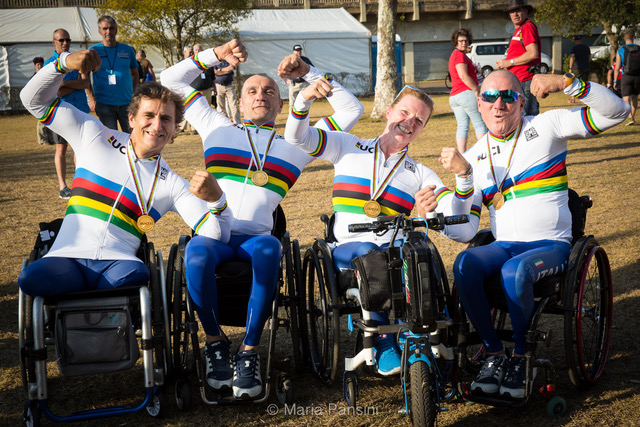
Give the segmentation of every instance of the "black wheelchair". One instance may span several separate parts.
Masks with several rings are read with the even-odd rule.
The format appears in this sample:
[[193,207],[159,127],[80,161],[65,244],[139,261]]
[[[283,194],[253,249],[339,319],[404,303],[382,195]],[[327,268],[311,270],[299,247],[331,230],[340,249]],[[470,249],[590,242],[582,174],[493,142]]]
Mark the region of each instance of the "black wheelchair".
[[[546,413],[556,419],[566,412],[566,403],[561,396],[554,396],[556,389],[555,368],[550,360],[536,357],[535,352],[538,342],[550,341],[553,332],[540,330],[539,325],[542,314],[549,313],[562,316],[564,331],[564,349],[570,381],[578,390],[595,384],[602,374],[608,357],[613,311],[613,295],[610,266],[606,252],[592,235],[585,235],[586,214],[593,202],[589,196],[579,196],[574,190],[569,190],[569,206],[571,211],[573,241],[567,267],[563,273],[546,277],[534,285],[535,308],[526,335],[526,359],[525,396],[521,399],[515,399],[471,393],[469,386],[482,363],[480,359],[483,349],[482,340],[469,324],[461,304],[454,304],[454,317],[459,323],[455,326],[459,334],[457,349],[459,369],[457,383],[460,394],[465,400],[496,406],[506,406],[515,407],[523,405],[532,395],[534,377],[533,368],[545,369],[545,383],[539,390],[543,397],[547,398]],[[506,299],[498,276],[485,281],[484,287],[488,297],[498,335],[503,341],[512,341],[512,331],[508,328]],[[490,230],[481,230],[470,243],[470,247],[488,244],[494,240]]]
[[[283,249],[277,292],[272,303],[272,312],[266,328],[269,332],[266,371],[263,377],[263,391],[252,402],[264,402],[269,398],[274,368],[277,362],[279,372],[276,377],[275,390],[278,401],[282,404],[293,404],[294,394],[291,374],[301,369],[306,347],[306,332],[303,319],[304,293],[300,293],[300,248],[297,240],[291,240],[282,208],[279,204],[274,214],[274,227],[272,234],[280,239]],[[199,324],[193,303],[187,290],[184,257],[189,236],[181,236],[177,244],[172,245],[168,260],[167,281],[170,292],[172,353],[175,382],[175,396],[178,407],[185,411],[189,409],[192,403],[191,382],[190,376],[195,372],[197,384],[203,402],[210,405],[225,404],[244,401],[227,394],[220,394],[209,389],[206,380],[204,357],[201,352],[198,336]],[[219,319],[221,325],[241,327],[245,326],[252,279],[251,263],[232,261],[220,264],[216,270],[216,280],[218,285]],[[278,361],[276,357],[276,331],[282,327],[290,333],[293,357]]]
[[[406,328],[410,333],[403,346],[401,370],[401,382],[406,404],[404,410],[412,419],[414,425],[432,425],[440,402],[450,398],[456,393],[450,381],[454,367],[455,334],[450,331],[454,324],[450,316],[448,304],[451,298],[446,272],[441,257],[426,233],[415,229],[422,227],[439,231],[446,225],[460,224],[468,221],[467,215],[446,217],[438,214],[426,219],[409,219],[403,215],[380,217],[371,223],[350,225],[349,230],[353,232],[369,231],[381,234],[392,232],[391,245],[384,250],[371,252],[353,261],[357,271],[355,281],[353,270],[346,270],[337,274],[326,239],[317,239],[304,256],[303,274],[307,279],[310,356],[315,373],[326,383],[332,382],[336,375],[339,351],[340,315],[349,314],[349,330],[357,329],[354,356],[344,358],[343,390],[348,406],[355,408],[358,391],[358,370],[361,365],[374,366],[373,346],[375,334],[396,334]],[[389,310],[391,324],[375,326],[371,321],[370,312]],[[325,236],[331,240],[332,219],[322,216],[326,225]],[[393,245],[400,230],[403,230],[403,245]],[[361,314],[354,322],[353,314]],[[394,324],[395,319],[402,321]]]
[[[149,286],[136,286],[105,290],[81,292],[51,297],[30,297],[20,291],[18,317],[20,362],[22,381],[28,397],[24,410],[24,420],[27,425],[39,426],[43,415],[57,422],[78,421],[126,414],[145,409],[152,417],[162,417],[166,411],[166,400],[163,388],[166,376],[171,374],[171,361],[169,327],[169,313],[164,309],[167,305],[162,256],[144,236],[137,255],[150,270]],[[119,405],[94,409],[88,409],[66,415],[56,415],[51,408],[50,396],[60,399],[60,389],[50,394],[47,373],[47,362],[55,359],[63,377],[98,375],[134,368],[141,351],[143,360],[144,399],[131,406]],[[62,223],[60,219],[49,223],[41,223],[37,242],[28,259],[24,260],[22,268],[44,256],[50,248]],[[46,346],[54,347],[53,359]]]

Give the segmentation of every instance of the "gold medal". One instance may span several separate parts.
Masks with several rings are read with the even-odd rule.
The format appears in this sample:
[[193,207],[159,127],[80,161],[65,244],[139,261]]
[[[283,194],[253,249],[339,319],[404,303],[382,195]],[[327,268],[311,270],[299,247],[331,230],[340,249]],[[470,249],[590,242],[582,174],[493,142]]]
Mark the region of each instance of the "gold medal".
[[380,213],[381,211],[381,207],[379,203],[377,201],[373,200],[368,200],[364,205],[364,212],[368,217],[373,218],[377,217]]
[[254,185],[261,187],[267,184],[268,182],[269,177],[267,173],[261,170],[256,170],[252,175],[251,179]]
[[504,204],[504,195],[500,192],[496,192],[493,197],[492,200],[493,206],[495,210],[499,210]]
[[142,232],[146,233],[150,231],[154,228],[155,222],[153,218],[149,215],[145,214],[139,216],[136,222],[138,227]]

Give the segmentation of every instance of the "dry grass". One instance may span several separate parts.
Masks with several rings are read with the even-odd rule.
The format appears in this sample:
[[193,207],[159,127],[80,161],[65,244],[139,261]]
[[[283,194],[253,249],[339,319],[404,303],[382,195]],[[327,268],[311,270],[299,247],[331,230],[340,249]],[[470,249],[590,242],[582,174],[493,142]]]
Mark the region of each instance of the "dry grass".
[[[454,402],[438,419],[441,425],[512,425],[516,423],[534,425],[638,425],[640,418],[640,345],[638,341],[640,294],[637,284],[640,271],[637,218],[640,202],[636,194],[640,179],[637,165],[640,158],[640,134],[637,127],[620,126],[594,139],[571,141],[568,164],[571,186],[581,194],[591,194],[595,203],[588,216],[587,231],[595,235],[608,252],[612,267],[614,286],[614,327],[609,364],[599,384],[584,392],[576,392],[569,383],[562,351],[562,330],[556,319],[548,319],[541,328],[554,328],[554,339],[550,348],[539,348],[558,365],[558,393],[567,399],[568,413],[562,420],[551,421],[545,416],[543,398],[536,396],[523,408],[511,410]],[[25,394],[21,386],[17,350],[17,278],[22,261],[33,245],[39,223],[64,215],[65,202],[58,198],[52,147],[39,147],[35,141],[35,119],[29,116],[0,117],[0,227],[3,245],[0,254],[0,425],[16,425],[20,423]],[[359,405],[369,414],[351,416],[343,414],[344,404],[340,383],[326,388],[308,373],[295,376],[297,413],[270,415],[267,410],[274,397],[266,404],[245,404],[217,408],[203,405],[194,391],[194,408],[182,414],[171,403],[169,417],[163,421],[154,421],[143,412],[131,416],[90,423],[94,425],[247,425],[409,425],[409,418],[396,412],[404,406],[398,379],[382,379],[369,376],[361,376]],[[283,203],[291,233],[305,247],[322,234],[319,214],[331,212],[330,188],[333,168],[328,163],[316,161],[309,166]],[[141,398],[141,374],[135,371],[103,377],[97,384],[56,378],[49,384],[52,398],[61,412],[74,405],[90,406],[97,400],[109,403]],[[455,123],[446,96],[435,96],[436,112],[423,134],[410,148],[411,155],[433,169],[450,185],[453,181],[436,162],[440,147],[454,143]],[[172,168],[186,177],[203,164],[201,145],[198,136],[180,136],[164,155]],[[189,230],[171,213],[151,232],[150,239],[167,256],[170,245]],[[449,269],[455,256],[465,246],[432,235]],[[362,137],[376,137],[384,127],[382,122],[363,119],[352,131]],[[567,107],[565,96],[555,95],[542,102],[542,109]],[[313,106],[312,113],[316,118],[330,112],[326,101]],[[351,351],[354,337],[343,337],[343,355]],[[364,99],[366,118],[372,109],[371,99]],[[279,336],[284,348],[288,339],[284,333]],[[284,114],[277,119],[280,126],[286,118]],[[239,340],[239,330],[231,335]]]

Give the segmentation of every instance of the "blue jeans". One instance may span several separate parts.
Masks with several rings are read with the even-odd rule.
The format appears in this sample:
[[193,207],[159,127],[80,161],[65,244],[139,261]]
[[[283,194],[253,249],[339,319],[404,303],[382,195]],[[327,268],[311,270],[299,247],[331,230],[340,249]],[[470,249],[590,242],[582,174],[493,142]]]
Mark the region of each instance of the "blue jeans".
[[150,276],[147,266],[140,261],[128,260],[100,260],[67,258],[50,256],[42,258],[28,265],[20,274],[18,280],[19,286],[25,294],[33,296],[52,296],[75,292],[116,288],[121,286],[142,285],[148,282]]
[[120,123],[120,127],[123,132],[130,133],[128,114],[128,105],[122,105],[118,106],[112,105],[108,105],[96,102],[95,111],[102,123],[110,129],[118,130],[118,123]]
[[454,263],[453,270],[456,287],[463,305],[471,322],[482,338],[489,352],[499,352],[503,347],[491,319],[490,307],[483,286],[485,279],[499,274],[505,295],[513,329],[513,336],[515,345],[514,353],[524,355],[526,341],[525,336],[534,308],[534,298],[533,287],[540,278],[564,271],[572,246],[565,242],[546,240],[532,242],[513,242],[501,241],[465,250],[458,255]]
[[487,133],[487,129],[478,110],[478,100],[473,90],[466,90],[462,92],[450,97],[449,102],[457,122],[456,138],[468,138],[470,120],[472,122],[477,138]]
[[532,94],[530,90],[532,79],[522,82],[521,81],[522,92],[526,101],[525,100],[524,116],[535,116],[539,114],[539,104],[537,98]]

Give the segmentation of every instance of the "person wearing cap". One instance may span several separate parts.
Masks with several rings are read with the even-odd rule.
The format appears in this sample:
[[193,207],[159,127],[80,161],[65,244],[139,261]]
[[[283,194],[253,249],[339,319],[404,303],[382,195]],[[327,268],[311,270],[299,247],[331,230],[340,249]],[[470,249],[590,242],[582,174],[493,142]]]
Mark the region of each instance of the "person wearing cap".
[[[308,86],[308,85],[303,78],[295,78],[287,81],[289,85],[289,109],[293,105],[298,94],[301,90]],[[302,55],[302,46],[299,44],[295,44],[293,47],[293,54],[299,56],[303,61],[313,67],[313,63],[307,57]]]
[[515,26],[515,30],[509,43],[506,58],[502,60],[496,61],[496,69],[507,69],[517,76],[521,84],[521,91],[525,99],[524,115],[537,115],[539,112],[539,104],[535,96],[530,93],[531,80],[534,74],[535,67],[540,65],[541,42],[536,25],[528,18],[533,10],[533,6],[526,4],[526,0],[510,0],[509,7],[505,10],[509,15],[511,20]]
[[[589,80],[590,70],[590,59],[591,55],[589,47],[582,43],[582,35],[574,35],[574,45],[570,53],[569,66],[569,72],[573,74],[574,66],[577,70],[575,76],[585,81]],[[576,98],[570,97],[568,101],[570,103],[574,103]]]

